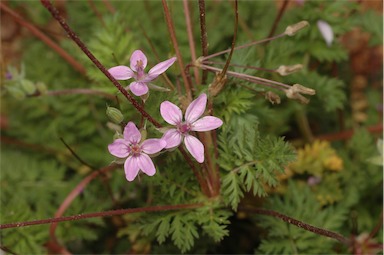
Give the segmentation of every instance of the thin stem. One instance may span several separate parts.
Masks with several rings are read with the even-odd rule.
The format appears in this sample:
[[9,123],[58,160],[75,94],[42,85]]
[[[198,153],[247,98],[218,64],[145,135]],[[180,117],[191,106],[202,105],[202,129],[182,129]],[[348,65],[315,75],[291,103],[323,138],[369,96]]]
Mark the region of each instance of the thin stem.
[[237,0],[235,0],[235,15],[234,28],[234,32],[231,46],[229,55],[225,65],[223,69],[220,74],[221,77],[224,77],[226,73],[228,68],[234,51],[236,39],[237,37],[238,19],[238,4]]
[[195,203],[191,204],[169,205],[156,206],[136,208],[123,209],[100,212],[88,213],[62,217],[58,218],[52,218],[40,220],[28,221],[15,223],[1,224],[0,229],[4,229],[29,226],[46,224],[77,220],[102,217],[110,217],[116,215],[120,215],[137,213],[150,212],[169,211],[189,209],[199,208],[205,205],[202,203]]
[[[107,172],[115,169],[119,167],[119,165],[115,164],[109,166],[99,170],[93,172],[81,181],[67,196],[61,204],[59,208],[57,210],[54,216],[55,218],[59,218],[63,215],[66,210],[77,196],[82,193],[86,186],[94,179],[100,175],[104,175]],[[57,222],[51,224],[50,229],[50,234],[51,240],[58,244],[58,242],[55,236],[55,231],[57,227]]]
[[278,25],[278,23],[279,23],[288,4],[289,0],[284,0],[284,1],[280,9],[278,14],[275,19],[273,25],[269,34],[268,37],[272,37],[273,36]]
[[71,153],[79,162],[86,166],[87,166],[92,169],[97,169],[93,166],[92,166],[86,162],[71,148],[65,141],[62,137],[59,138],[61,141]]
[[193,163],[191,159],[186,152],[182,146],[178,146],[179,150],[182,154],[186,160],[188,164],[191,168],[193,172],[199,183],[203,193],[206,195],[210,194],[209,193],[209,190],[207,186],[207,185],[202,177],[201,173],[197,171],[197,170],[194,163]]
[[[189,7],[188,0],[183,0],[183,5],[186,22],[187,32],[188,36],[189,46],[191,54],[191,58],[193,63],[195,62],[197,58],[196,55],[196,49],[193,36],[192,21],[191,23],[190,11]],[[198,70],[195,67],[194,69],[194,73],[195,83],[199,84],[200,83],[200,79]]]
[[79,47],[97,67],[114,85],[128,100],[140,113],[144,117],[150,121],[157,128],[161,127],[161,124],[159,123],[141,107],[139,103],[125,90],[122,86],[107,70],[89,50],[85,45],[74,32],[65,21],[64,19],[59,13],[49,0],[40,0],[45,7],[58,22],[62,26],[69,36]]
[[[256,83],[258,83],[263,85],[268,86],[285,91],[285,89],[290,89],[288,88],[292,87],[286,84],[266,79],[249,75],[241,73],[239,73],[231,71],[227,71],[227,75],[231,76],[245,80]],[[203,64],[198,66],[201,68],[215,72],[221,72],[222,69],[217,68],[209,66]]]
[[[205,57],[208,55],[208,49],[207,32],[206,28],[205,11],[205,0],[200,0],[198,1],[199,9],[199,13],[200,13],[199,17],[200,21],[200,25],[201,37],[200,36],[202,51],[202,56]],[[206,84],[207,76],[207,71],[203,69],[201,85],[202,84]]]
[[192,93],[191,86],[184,70],[185,70],[184,65],[181,54],[179,49],[178,44],[176,37],[172,19],[167,4],[166,0],[162,0],[163,10],[164,8],[164,13],[169,33],[170,33],[171,40],[176,54],[178,63],[179,65],[181,74],[184,82],[184,86],[186,91],[187,97],[189,101],[192,101]]
[[[277,71],[272,69],[268,69],[260,67],[249,66],[241,65],[230,63],[229,66],[238,67],[247,69],[251,69],[255,70],[268,72],[277,73]],[[225,65],[226,63],[226,62],[208,61],[204,61],[203,64],[216,65]]]
[[299,109],[296,113],[296,120],[299,128],[306,141],[311,142],[309,143],[313,142],[314,138],[312,131],[309,124],[308,118],[304,111],[304,109]]
[[[267,42],[273,40],[286,36],[286,35],[287,34],[283,33],[269,38],[267,38],[260,40],[252,42],[239,46],[235,47],[234,50],[237,50],[249,47],[253,45],[254,45]],[[211,58],[227,53],[231,51],[231,49],[227,49],[227,50],[222,51],[203,57],[202,56],[202,61],[204,61]]]
[[93,1],[94,0],[88,0],[88,3],[93,11],[96,15],[102,26],[105,28],[106,26],[101,13],[98,11]]
[[303,229],[314,233],[320,235],[332,238],[340,242],[345,245],[349,246],[351,242],[350,241],[349,239],[337,233],[324,229],[313,226],[300,221],[275,211],[265,209],[257,208],[243,207],[239,207],[239,211],[240,210],[247,212],[255,213],[259,214],[266,215],[281,219],[282,220],[288,223],[296,226]]
[[[355,130],[351,129],[353,130],[347,130],[340,132],[328,134],[319,135],[314,138],[317,139],[332,141],[343,140],[344,140],[348,139],[354,135]],[[383,124],[381,123],[375,125],[367,127],[367,130],[372,133],[382,133],[383,131]]]
[[112,4],[108,1],[110,0],[103,0],[103,2],[106,7],[109,11],[110,13],[114,14],[116,11]]
[[3,2],[0,2],[0,8],[14,18],[16,22],[25,27],[35,36],[55,51],[65,60],[77,71],[83,75],[87,74],[86,73],[86,69],[75,59],[70,55],[56,43],[42,32],[30,22],[26,21],[25,19],[5,5]]

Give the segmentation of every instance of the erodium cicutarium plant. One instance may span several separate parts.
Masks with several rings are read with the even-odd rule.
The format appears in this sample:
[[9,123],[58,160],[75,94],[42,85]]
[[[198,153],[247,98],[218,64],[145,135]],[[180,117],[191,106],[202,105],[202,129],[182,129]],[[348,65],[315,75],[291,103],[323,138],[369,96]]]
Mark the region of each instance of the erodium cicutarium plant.
[[41,0],[42,6],[32,1],[4,1],[0,2],[4,46],[0,110],[1,150],[0,249],[10,254],[138,254],[177,253],[220,254],[330,254],[337,253],[370,254],[380,253],[382,202],[382,144],[375,133],[382,130],[382,100],[381,93],[382,61],[374,57],[382,54],[382,15],[367,10],[375,1],[169,1],[59,1]]

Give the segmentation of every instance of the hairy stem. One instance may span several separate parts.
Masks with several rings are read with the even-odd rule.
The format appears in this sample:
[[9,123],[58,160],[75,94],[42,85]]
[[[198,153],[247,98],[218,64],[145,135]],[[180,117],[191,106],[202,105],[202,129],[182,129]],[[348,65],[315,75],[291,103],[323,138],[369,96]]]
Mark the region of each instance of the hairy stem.
[[[201,35],[200,40],[201,38],[202,56],[204,57],[208,55],[208,47],[207,34],[205,16],[205,0],[199,0],[199,10],[200,16],[199,14],[200,22],[200,27]],[[207,71],[203,69],[201,85],[202,84],[206,84],[207,75]]]
[[278,23],[279,23],[288,4],[289,0],[284,0],[284,1],[280,9],[278,14],[275,19],[272,27],[268,36],[268,37],[272,37],[273,36],[278,25]]
[[176,38],[175,31],[173,23],[170,12],[168,8],[166,0],[162,0],[163,10],[164,8],[164,13],[169,33],[170,33],[171,40],[176,54],[178,63],[180,68],[180,70],[184,83],[184,87],[186,91],[187,97],[189,101],[192,101],[192,92],[190,83],[186,75],[185,70],[184,64],[182,58],[178,45],[177,39]]
[[349,239],[337,233],[324,229],[313,226],[300,221],[285,215],[274,211],[265,209],[257,208],[243,207],[239,207],[239,210],[247,212],[254,213],[271,216],[277,218],[278,218],[288,223],[296,226],[303,229],[314,233],[320,235],[332,238],[344,244],[345,245],[349,246],[351,242],[350,241]]
[[77,71],[83,75],[87,74],[86,73],[86,69],[75,59],[70,55],[55,42],[47,36],[36,27],[30,22],[26,21],[25,19],[5,5],[3,2],[0,2],[0,9],[1,9],[15,19],[15,21],[26,28],[35,36],[56,52],[65,60]]
[[[115,169],[119,167],[119,165],[114,164],[99,170],[93,172],[85,178],[70,192],[57,210],[54,216],[55,218],[59,218],[63,215],[66,210],[77,196],[82,193],[86,186],[94,179],[100,175],[104,175],[107,172]],[[57,227],[57,222],[55,222],[51,224],[50,229],[50,235],[51,241],[53,241],[56,245],[60,245],[56,238],[55,235],[55,231]]]
[[[191,59],[193,63],[195,62],[197,58],[196,55],[196,49],[193,36],[193,31],[191,19],[190,15],[190,11],[189,7],[188,0],[183,0],[183,5],[186,22],[188,36],[189,46],[191,54]],[[195,83],[198,84],[200,83],[200,79],[198,70],[195,67],[194,69],[194,73]]]
[[133,208],[114,210],[107,211],[82,214],[75,215],[56,218],[51,218],[47,219],[30,221],[14,223],[2,224],[0,225],[0,229],[4,229],[29,226],[46,224],[77,220],[102,217],[110,217],[116,215],[130,214],[137,213],[150,212],[169,211],[189,209],[199,208],[205,205],[202,203],[194,203],[192,204],[166,205],[137,208]]
[[143,117],[147,119],[155,126],[159,128],[162,125],[159,123],[144,110],[140,105],[122,86],[107,70],[89,50],[69,26],[64,19],[59,13],[49,0],[40,0],[45,7],[51,14],[59,23],[67,33],[68,35],[79,47],[96,66],[114,85],[128,100],[140,113]]

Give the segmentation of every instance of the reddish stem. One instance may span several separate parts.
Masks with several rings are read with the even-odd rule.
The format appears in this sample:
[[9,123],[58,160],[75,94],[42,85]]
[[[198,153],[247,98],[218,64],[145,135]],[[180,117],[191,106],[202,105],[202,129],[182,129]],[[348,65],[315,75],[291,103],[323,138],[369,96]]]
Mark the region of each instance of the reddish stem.
[[137,208],[133,208],[114,210],[100,212],[81,214],[56,218],[51,218],[47,219],[30,221],[14,223],[2,224],[0,225],[0,229],[4,229],[20,227],[24,227],[28,226],[54,223],[79,220],[83,219],[103,217],[110,217],[116,215],[130,214],[137,213],[150,212],[169,211],[199,208],[204,206],[204,203],[194,203],[192,204],[168,205],[156,206]]
[[[325,140],[332,141],[343,140],[348,139],[354,135],[355,130],[346,130],[344,131],[330,134],[326,134],[315,136],[315,139]],[[383,124],[381,123],[376,125],[368,127],[367,126],[367,130],[371,133],[381,133],[383,130]]]
[[184,82],[184,86],[186,91],[187,97],[189,101],[192,101],[192,92],[190,83],[186,75],[184,65],[182,58],[182,56],[179,49],[178,44],[176,37],[172,19],[167,4],[166,0],[162,0],[162,3],[167,26],[170,34],[171,39],[177,58],[177,59],[180,69],[181,74]]
[[[188,0],[183,0],[183,5],[185,16],[187,29],[189,45],[190,50],[191,54],[191,58],[193,63],[195,62],[197,58],[196,55],[196,49],[193,36],[192,21],[191,23],[190,11],[189,7]],[[194,69],[194,73],[195,83],[199,84],[200,80],[199,74],[197,69],[195,67]]]
[[144,117],[149,121],[155,126],[159,128],[162,125],[159,123],[146,112],[140,105],[122,86],[107,70],[95,57],[89,50],[85,45],[73,31],[65,21],[63,17],[59,13],[55,7],[54,8],[49,0],[40,0],[45,7],[51,14],[59,23],[67,33],[68,35],[79,47],[96,66],[114,85],[128,100],[140,113]]
[[321,235],[332,238],[348,246],[349,246],[351,242],[350,241],[349,239],[337,233],[327,230],[310,225],[290,217],[280,213],[270,210],[258,208],[243,207],[239,207],[239,211],[240,210],[247,212],[255,213],[259,214],[266,215],[281,219],[282,220],[288,223],[296,226],[305,230],[312,232],[316,234]]
[[[204,57],[208,55],[208,47],[207,34],[205,16],[205,0],[199,0],[199,11],[200,15],[199,16],[200,20],[201,42],[202,52],[202,56]],[[203,70],[201,85],[206,83],[207,75],[207,71],[205,70]]]
[[283,15],[284,11],[285,11],[288,4],[289,0],[284,0],[284,1],[280,9],[278,14],[275,19],[273,25],[269,34],[268,37],[272,37],[274,34],[276,30],[277,26],[281,19]]
[[29,22],[24,19],[18,14],[5,5],[4,3],[0,2],[0,8],[14,18],[16,22],[25,27],[34,35],[51,48],[55,51],[72,66],[76,70],[83,75],[85,75],[86,71],[86,69],[75,59],[70,55],[56,43],[51,39],[43,33],[30,22]]
[[[99,170],[93,172],[85,178],[70,192],[57,210],[54,216],[55,218],[59,218],[63,215],[66,210],[77,196],[84,191],[85,188],[88,184],[92,180],[99,176],[99,175],[104,174],[109,171],[113,170],[119,167],[119,165],[114,164]],[[50,236],[51,240],[55,245],[55,247],[60,246],[58,240],[57,240],[55,235],[55,231],[57,227],[57,222],[55,222],[51,224],[50,229]]]

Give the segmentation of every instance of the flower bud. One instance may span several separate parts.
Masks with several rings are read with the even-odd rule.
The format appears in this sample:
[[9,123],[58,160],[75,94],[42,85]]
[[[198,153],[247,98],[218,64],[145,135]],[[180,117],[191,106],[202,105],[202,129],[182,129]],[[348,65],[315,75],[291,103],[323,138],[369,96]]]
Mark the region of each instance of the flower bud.
[[303,67],[303,65],[301,64],[295,64],[297,65],[287,66],[283,65],[281,66],[277,69],[276,70],[280,75],[285,76],[295,72],[300,71]]
[[293,25],[288,26],[285,31],[284,33],[289,36],[293,36],[294,35],[300,30],[304,28],[310,24],[306,21],[302,21],[300,22],[299,22]]
[[265,98],[268,99],[270,103],[275,104],[280,104],[281,100],[279,96],[280,95],[278,95],[273,92],[269,91],[265,93]]
[[27,95],[31,95],[35,93],[36,91],[36,87],[33,82],[32,82],[28,80],[21,80],[21,88],[25,91]]
[[124,118],[120,110],[116,108],[108,106],[106,112],[106,113],[108,117],[113,123],[120,124],[124,119]]
[[317,92],[313,89],[305,87],[299,84],[295,84],[292,86],[295,91],[299,93],[310,95],[315,95],[316,93]]
[[35,85],[38,91],[39,92],[41,93],[39,94],[45,94],[48,90],[46,86],[43,82],[37,82]]

